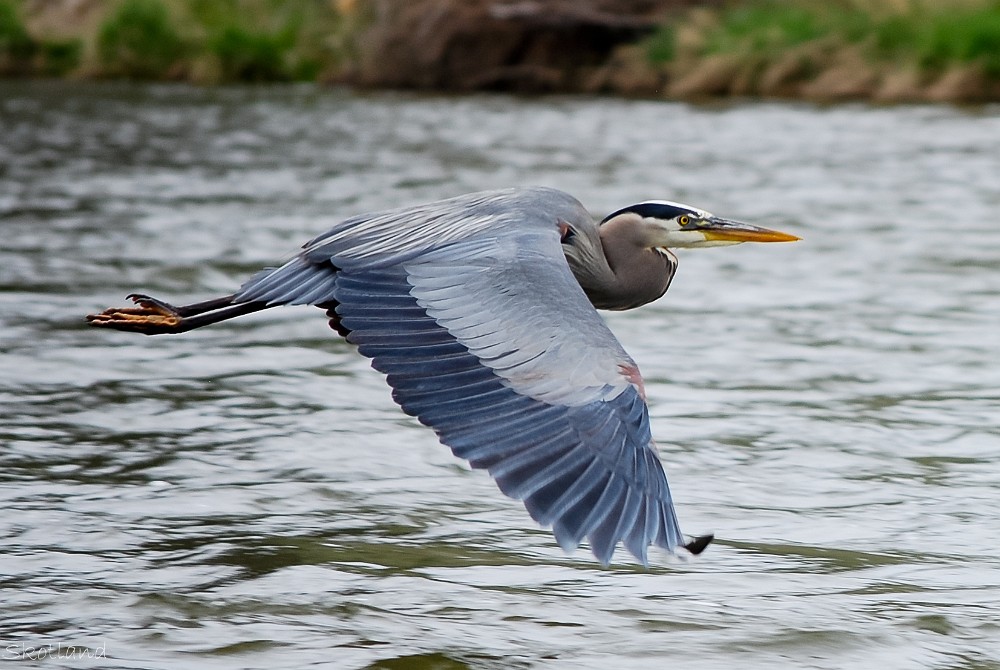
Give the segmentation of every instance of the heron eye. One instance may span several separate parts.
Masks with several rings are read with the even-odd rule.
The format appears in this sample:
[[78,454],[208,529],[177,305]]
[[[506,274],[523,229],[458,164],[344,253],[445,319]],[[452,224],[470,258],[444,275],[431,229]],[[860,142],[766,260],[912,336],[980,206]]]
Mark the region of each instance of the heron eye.
[[681,226],[686,226],[690,223],[690,219],[688,216],[684,215],[679,218],[679,222]]

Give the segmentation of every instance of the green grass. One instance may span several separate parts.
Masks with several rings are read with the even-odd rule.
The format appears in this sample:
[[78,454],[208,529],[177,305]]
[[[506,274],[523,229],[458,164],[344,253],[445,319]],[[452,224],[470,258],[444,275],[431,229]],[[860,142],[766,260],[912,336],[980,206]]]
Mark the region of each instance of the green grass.
[[889,60],[913,60],[924,70],[941,70],[951,64],[981,63],[988,75],[1000,79],[1000,1],[975,8],[957,9],[935,8],[930,5],[915,9],[911,14],[893,16],[875,23],[872,30],[875,56]]
[[761,52],[781,50],[822,37],[825,31],[824,18],[815,7],[800,7],[777,2],[761,2],[745,6],[734,7],[723,13],[718,27],[707,35],[704,47],[705,53],[728,53],[739,51]]
[[313,0],[188,0],[191,15],[206,37],[206,53],[215,59],[224,80],[255,81],[315,80],[324,70],[334,69],[343,56],[332,44],[342,29],[342,19],[331,8],[330,3]]
[[100,62],[108,73],[139,79],[157,79],[165,77],[180,61],[185,52],[185,45],[164,4],[158,0],[127,0],[102,23],[97,38],[97,46]]
[[218,59],[224,79],[246,81],[274,81],[287,80],[291,78],[285,54],[294,42],[289,40],[289,35],[254,32],[235,26],[228,26],[210,41],[209,49]]
[[[990,77],[1000,79],[1000,0],[952,3],[945,0],[913,0],[901,10],[897,3],[872,1],[864,4],[847,0],[820,2],[812,0],[750,0],[730,5],[716,13],[714,23],[701,31],[700,55],[729,54],[775,58],[800,45],[824,41],[832,46],[855,45],[873,62],[912,63],[924,71],[940,71],[952,65],[979,63]],[[672,60],[677,50],[674,39],[675,30],[664,28],[645,41],[650,62],[663,63]]]
[[332,45],[342,27],[342,20],[330,3],[319,0],[125,0],[104,21],[96,38],[100,75],[152,79],[202,72],[207,80],[262,82],[267,81],[316,80],[324,71],[333,70],[339,64],[341,55]]
[[987,74],[995,78],[1000,78],[1000,1],[975,12],[943,12],[932,14],[929,21],[922,23],[916,31],[916,38],[913,43],[921,65],[927,68],[940,69],[951,63],[965,63],[978,62],[982,64]]
[[64,40],[49,40],[40,42],[39,47],[40,62],[37,69],[46,76],[63,76],[75,70],[81,62],[83,47],[82,41],[78,39],[68,39]]
[[0,72],[13,73],[23,72],[31,67],[31,62],[38,46],[28,33],[15,7],[10,2],[0,2]]
[[674,27],[666,24],[660,26],[654,34],[647,39],[645,44],[646,52],[651,62],[655,64],[660,64],[672,61],[676,55],[676,39]]
[[82,50],[82,42],[78,39],[50,40],[37,40],[30,35],[16,8],[12,3],[0,1],[0,75],[26,75],[41,74],[49,76],[61,76],[79,66]]

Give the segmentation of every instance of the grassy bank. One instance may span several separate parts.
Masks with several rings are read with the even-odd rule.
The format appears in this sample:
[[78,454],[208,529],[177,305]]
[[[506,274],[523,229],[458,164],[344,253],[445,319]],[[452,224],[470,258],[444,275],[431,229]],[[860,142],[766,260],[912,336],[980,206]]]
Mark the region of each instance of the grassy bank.
[[197,82],[314,80],[338,71],[349,55],[343,39],[350,28],[349,19],[332,3],[315,0],[123,0],[116,2],[51,3],[53,7],[32,11],[30,3],[0,0],[0,74],[13,77],[46,75],[154,80],[188,80]]
[[[661,28],[639,43],[620,47],[588,76],[568,78],[575,90],[684,98],[735,96],[838,99],[977,101],[1000,100],[1000,0],[734,0],[729,4],[669,14]],[[398,12],[377,13],[375,0],[84,0],[39,2],[0,0],[0,76],[58,76],[192,81],[202,83],[234,81],[350,80],[360,63],[356,48],[378,21],[391,23]],[[438,55],[420,67],[433,68],[450,59],[449,42],[434,42],[445,31],[433,30],[415,34],[403,31],[402,41],[419,40],[416,53]],[[462,14],[462,0],[442,0],[434,5],[437,17]],[[510,63],[510,71],[552,68],[551,62]],[[463,57],[475,68],[475,52],[468,56],[468,43],[477,43],[478,38],[465,38]],[[377,48],[365,67],[384,67]]]
[[665,26],[644,43],[645,57],[669,94],[681,97],[704,95],[752,95],[821,98],[862,98],[888,100],[983,100],[1000,98],[1000,0],[839,0],[823,3],[806,0],[755,0],[715,11],[694,12],[678,23]]

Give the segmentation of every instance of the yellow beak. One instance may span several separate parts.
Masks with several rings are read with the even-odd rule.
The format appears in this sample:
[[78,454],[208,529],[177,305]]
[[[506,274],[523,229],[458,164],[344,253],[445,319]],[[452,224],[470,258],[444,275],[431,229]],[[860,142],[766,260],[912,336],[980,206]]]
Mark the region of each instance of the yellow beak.
[[708,241],[732,242],[786,242],[799,241],[799,237],[778,231],[755,226],[741,222],[713,217],[708,219],[698,226],[697,230],[703,234]]

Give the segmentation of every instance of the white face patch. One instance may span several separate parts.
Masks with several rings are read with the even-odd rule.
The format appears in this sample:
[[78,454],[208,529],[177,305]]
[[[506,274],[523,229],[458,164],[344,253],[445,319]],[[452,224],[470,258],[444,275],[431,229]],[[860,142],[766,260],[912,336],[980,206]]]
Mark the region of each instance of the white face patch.
[[[726,246],[742,243],[739,241],[711,240],[706,238],[705,233],[696,229],[685,229],[679,221],[679,217],[667,220],[648,217],[641,221],[648,229],[657,231],[655,238],[656,246],[670,248],[700,248],[718,246]],[[713,216],[705,212],[700,212],[706,217]]]
[[663,246],[669,248],[683,248],[690,247],[705,246],[708,242],[702,232],[695,230],[682,230],[675,220],[671,222],[676,227],[669,230],[665,230],[662,238]]
[[681,227],[677,219],[671,219],[667,220],[651,217],[645,217],[640,221],[644,227],[663,230],[668,232],[681,230]]

